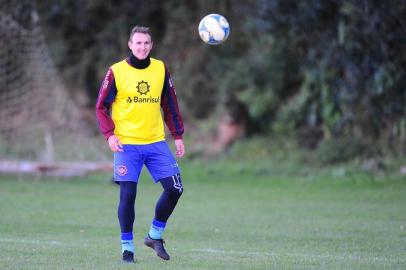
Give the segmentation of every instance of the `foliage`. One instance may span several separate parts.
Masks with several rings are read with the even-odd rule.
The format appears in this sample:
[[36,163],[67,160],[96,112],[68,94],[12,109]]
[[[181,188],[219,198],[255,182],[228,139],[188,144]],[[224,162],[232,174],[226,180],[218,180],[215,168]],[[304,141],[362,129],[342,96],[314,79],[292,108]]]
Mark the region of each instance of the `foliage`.
[[[290,96],[291,100],[283,105],[276,119],[285,123],[294,122],[297,132],[302,127],[318,127],[323,130],[324,138],[328,139],[332,136],[354,136],[359,140],[365,140],[372,146],[374,141],[380,138],[387,129],[397,125],[406,115],[404,104],[406,100],[405,85],[401,78],[405,73],[406,58],[402,52],[405,48],[405,30],[406,21],[402,15],[406,9],[406,4],[402,1],[392,1],[390,6],[374,1],[261,1],[259,25],[266,29],[263,33],[270,33],[274,38],[275,42],[284,44],[297,50],[291,67],[299,66],[302,79],[294,94]],[[400,143],[400,137],[396,138]]]
[[362,141],[353,138],[343,137],[339,137],[341,138],[336,138],[323,141],[318,147],[316,152],[318,161],[322,164],[330,164],[346,162],[359,156],[365,152],[363,146]]
[[[91,101],[89,105],[94,103],[99,85],[109,65],[125,57],[128,52],[126,47],[128,32],[134,24],[150,25],[154,33],[155,53],[167,62],[175,80],[185,117],[189,121],[208,118],[220,108],[228,109],[237,121],[245,121],[248,135],[273,133],[295,135],[303,146],[314,148],[323,140],[329,140],[339,137],[354,137],[370,148],[381,147],[376,153],[388,153],[390,148],[399,154],[405,154],[405,139],[406,95],[404,79],[406,75],[406,2],[401,0],[393,0],[388,3],[377,1],[335,0],[322,1],[316,0],[287,1],[283,0],[231,1],[158,1],[63,1],[37,1],[43,24],[57,63],[72,89],[86,89]],[[197,32],[198,22],[206,13],[216,12],[224,14],[231,24],[231,34],[226,43],[220,46],[207,46],[200,41]]]

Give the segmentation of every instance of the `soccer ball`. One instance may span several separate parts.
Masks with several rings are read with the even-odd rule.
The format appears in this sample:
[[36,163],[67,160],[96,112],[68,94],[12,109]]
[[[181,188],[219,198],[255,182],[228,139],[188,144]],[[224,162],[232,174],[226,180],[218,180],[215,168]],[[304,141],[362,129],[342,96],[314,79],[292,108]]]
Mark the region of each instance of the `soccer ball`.
[[198,29],[200,37],[204,42],[210,45],[217,45],[222,43],[228,38],[230,31],[230,27],[228,21],[222,15],[218,14],[209,14],[200,21]]

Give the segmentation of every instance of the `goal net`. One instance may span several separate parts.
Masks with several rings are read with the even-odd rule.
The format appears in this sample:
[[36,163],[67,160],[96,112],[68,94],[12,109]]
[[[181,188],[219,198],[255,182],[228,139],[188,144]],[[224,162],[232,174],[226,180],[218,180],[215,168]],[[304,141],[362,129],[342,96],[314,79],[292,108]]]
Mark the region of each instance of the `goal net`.
[[97,160],[107,153],[105,148],[100,145],[101,137],[94,134],[94,128],[82,118],[79,109],[64,87],[51,58],[44,36],[39,23],[39,16],[32,1],[0,0],[1,5],[0,16],[0,159],[38,160],[42,161],[79,160]]

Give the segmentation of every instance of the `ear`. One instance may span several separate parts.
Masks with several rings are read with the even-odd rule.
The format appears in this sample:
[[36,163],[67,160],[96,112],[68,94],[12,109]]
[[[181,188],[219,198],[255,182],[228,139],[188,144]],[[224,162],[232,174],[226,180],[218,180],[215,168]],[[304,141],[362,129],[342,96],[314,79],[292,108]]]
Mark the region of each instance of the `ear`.
[[128,46],[131,51],[132,49],[132,43],[130,39],[128,42]]

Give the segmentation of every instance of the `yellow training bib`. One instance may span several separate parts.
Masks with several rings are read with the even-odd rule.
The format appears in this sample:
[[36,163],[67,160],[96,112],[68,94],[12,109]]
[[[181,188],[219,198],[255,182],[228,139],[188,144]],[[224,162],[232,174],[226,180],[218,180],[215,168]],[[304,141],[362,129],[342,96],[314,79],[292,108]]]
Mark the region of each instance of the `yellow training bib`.
[[161,95],[163,88],[165,76],[165,68],[163,62],[156,59],[150,58],[150,65],[144,69],[137,69],[132,66],[125,60],[117,63],[112,66],[117,92],[114,102],[112,104],[112,116],[115,126],[114,134],[120,139],[123,144],[148,144],[164,140],[164,126],[161,111]]

